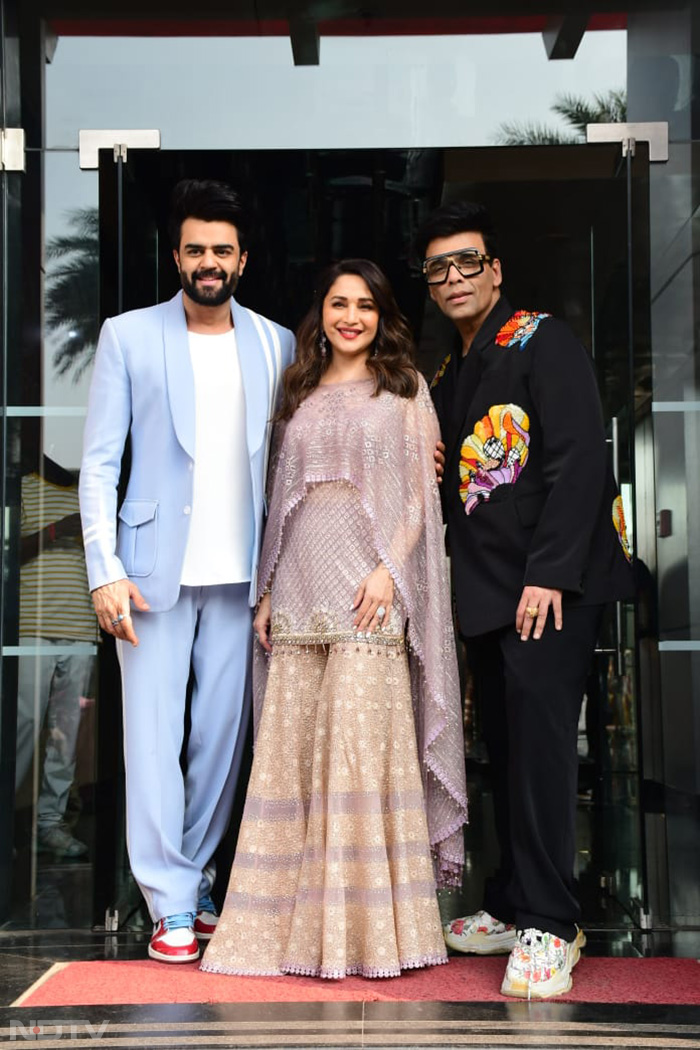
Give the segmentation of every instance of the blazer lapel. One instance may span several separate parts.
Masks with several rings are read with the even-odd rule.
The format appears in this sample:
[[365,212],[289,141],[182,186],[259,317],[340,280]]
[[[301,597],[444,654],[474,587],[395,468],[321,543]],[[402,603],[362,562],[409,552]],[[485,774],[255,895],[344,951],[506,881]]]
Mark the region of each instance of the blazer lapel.
[[271,352],[269,336],[260,320],[256,325],[257,315],[240,305],[232,298],[232,314],[236,338],[236,343],[246,404],[246,431],[249,455],[252,457],[261,446],[265,437],[270,414],[272,374],[268,360]]
[[485,365],[484,354],[502,326],[512,314],[511,307],[505,297],[501,296],[494,306],[477,333],[466,357],[461,363],[457,383],[457,390],[452,418],[452,425],[457,436],[456,447],[461,448],[460,438],[463,433],[473,400],[480,384]]
[[450,432],[453,439],[450,444],[450,454],[446,469],[451,467],[454,460],[459,461],[461,454],[462,435],[471,404],[479,384],[481,373],[481,356],[473,344],[466,356],[460,363],[456,378],[456,393],[453,404]]
[[[232,299],[231,306],[246,406],[246,434],[249,453],[251,457],[261,446],[265,437],[270,409],[270,390],[273,374],[268,365],[267,359],[271,352],[268,336],[260,322],[260,332],[256,326],[253,313],[240,306]],[[182,300],[182,292],[178,292],[175,297],[165,304],[163,331],[168,395],[173,423],[178,440],[185,451],[194,459],[195,450],[195,404],[194,381],[190,355],[185,312]]]
[[163,333],[165,356],[167,389],[173,423],[178,440],[184,450],[190,457],[194,458],[195,446],[195,407],[194,378],[191,362],[185,313],[182,301],[182,292],[178,292],[165,306]]

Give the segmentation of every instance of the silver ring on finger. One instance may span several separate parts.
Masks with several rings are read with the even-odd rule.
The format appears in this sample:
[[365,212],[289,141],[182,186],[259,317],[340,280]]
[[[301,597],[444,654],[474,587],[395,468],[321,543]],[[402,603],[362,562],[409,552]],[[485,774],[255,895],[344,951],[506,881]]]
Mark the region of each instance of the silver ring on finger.
[[379,605],[376,611],[376,614],[379,619],[383,619],[386,614],[386,609],[383,605]]
[[120,613],[121,614],[118,614],[117,618],[112,619],[111,622],[112,626],[118,626],[124,619],[124,615]]

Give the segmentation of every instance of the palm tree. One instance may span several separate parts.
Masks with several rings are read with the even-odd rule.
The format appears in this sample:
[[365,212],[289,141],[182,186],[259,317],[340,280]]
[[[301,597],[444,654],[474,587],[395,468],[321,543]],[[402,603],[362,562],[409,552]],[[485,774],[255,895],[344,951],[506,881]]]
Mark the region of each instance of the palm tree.
[[565,121],[572,131],[560,130],[539,122],[527,122],[507,121],[500,124],[495,136],[496,145],[561,145],[583,143],[586,138],[586,125],[592,123],[611,123],[624,122],[626,118],[626,92],[622,89],[613,89],[601,94],[596,93],[591,101],[568,93],[559,94],[550,108]]
[[58,375],[64,375],[73,370],[73,381],[77,382],[93,360],[99,331],[98,306],[99,284],[99,221],[97,208],[81,208],[70,211],[67,216],[68,234],[50,239],[46,246],[46,257],[49,263],[55,262],[47,274],[45,305],[47,325],[61,342],[52,359]]

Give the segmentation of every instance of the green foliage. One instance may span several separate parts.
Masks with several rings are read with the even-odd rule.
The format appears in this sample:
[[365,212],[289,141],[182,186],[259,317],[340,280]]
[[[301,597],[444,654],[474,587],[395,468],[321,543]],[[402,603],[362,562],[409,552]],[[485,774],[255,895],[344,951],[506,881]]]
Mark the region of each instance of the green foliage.
[[499,145],[567,145],[585,142],[586,125],[592,123],[611,123],[624,122],[626,118],[626,92],[621,89],[613,89],[603,94],[597,93],[590,100],[566,93],[559,94],[550,108],[568,124],[572,131],[550,127],[544,123],[509,121],[500,124],[495,136],[495,142]]
[[93,360],[99,332],[98,307],[99,285],[99,221],[97,208],[82,208],[68,212],[69,234],[53,238],[46,244],[46,258],[49,265],[46,279],[45,312],[48,327],[60,341],[53,360],[58,376],[73,372],[73,381],[77,382]]

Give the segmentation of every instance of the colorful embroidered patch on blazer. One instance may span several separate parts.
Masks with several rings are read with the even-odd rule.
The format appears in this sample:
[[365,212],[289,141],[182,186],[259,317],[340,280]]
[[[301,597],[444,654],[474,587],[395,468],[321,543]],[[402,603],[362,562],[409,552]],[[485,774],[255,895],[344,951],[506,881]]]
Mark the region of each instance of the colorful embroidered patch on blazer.
[[430,384],[430,389],[435,388],[444,375],[447,368],[451,360],[451,354],[448,354],[443,361],[434,376]]
[[541,321],[552,315],[547,313],[533,313],[521,310],[516,312],[501,328],[495,338],[496,345],[510,349],[519,343],[519,350],[523,350],[525,346],[537,329]]
[[628,562],[632,562],[632,557],[627,534],[623,503],[621,495],[618,495],[614,500],[612,506],[612,520],[620,542],[624,555]]
[[460,494],[468,516],[479,504],[489,500],[494,489],[503,484],[512,484],[517,480],[526,464],[529,452],[529,418],[522,408],[514,404],[492,406],[489,411],[475,426],[473,432],[462,444],[460,456]]

